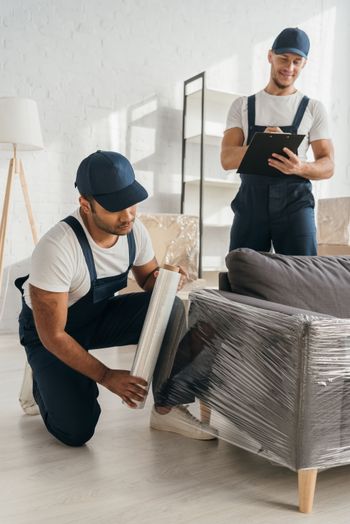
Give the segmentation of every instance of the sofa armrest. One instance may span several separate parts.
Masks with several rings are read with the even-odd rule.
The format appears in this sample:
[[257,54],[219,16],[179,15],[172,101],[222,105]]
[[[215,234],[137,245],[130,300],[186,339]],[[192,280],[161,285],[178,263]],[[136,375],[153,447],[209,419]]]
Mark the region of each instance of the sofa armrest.
[[231,287],[228,278],[228,272],[220,272],[218,276],[218,284],[219,290],[226,291],[231,291]]

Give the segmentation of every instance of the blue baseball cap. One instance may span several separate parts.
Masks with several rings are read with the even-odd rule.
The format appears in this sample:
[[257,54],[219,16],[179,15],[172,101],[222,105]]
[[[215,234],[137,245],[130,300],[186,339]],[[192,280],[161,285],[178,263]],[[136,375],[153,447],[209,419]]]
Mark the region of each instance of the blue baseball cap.
[[91,196],[106,210],[112,212],[120,211],[144,200],[148,197],[148,193],[144,187],[136,181],[134,171],[128,159],[118,153],[111,151],[103,151],[100,150],[90,155],[82,161],[78,168],[75,185],[78,189],[81,195],[87,196]]
[[292,53],[297,54],[305,58],[307,58],[310,47],[310,42],[308,37],[306,33],[302,30],[298,28],[286,28],[278,35],[274,42],[272,46],[272,50],[277,54]]

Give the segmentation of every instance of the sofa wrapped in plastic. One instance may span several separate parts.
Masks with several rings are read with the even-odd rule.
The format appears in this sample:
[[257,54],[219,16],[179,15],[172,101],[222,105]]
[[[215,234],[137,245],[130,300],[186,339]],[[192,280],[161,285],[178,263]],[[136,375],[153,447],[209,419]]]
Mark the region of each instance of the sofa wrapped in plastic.
[[218,429],[219,437],[298,472],[302,511],[310,511],[317,470],[350,463],[350,257],[292,257],[258,253],[245,249],[232,251],[227,258],[228,274],[221,276],[221,287],[230,291],[200,290],[191,294],[188,341],[193,357],[192,362],[173,378],[167,386],[168,402],[175,403],[191,392],[212,410],[211,424]]

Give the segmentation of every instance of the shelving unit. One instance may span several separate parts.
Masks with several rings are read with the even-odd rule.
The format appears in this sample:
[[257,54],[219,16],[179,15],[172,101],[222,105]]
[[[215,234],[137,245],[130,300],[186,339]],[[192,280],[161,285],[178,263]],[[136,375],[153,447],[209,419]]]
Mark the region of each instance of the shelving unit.
[[230,228],[232,224],[233,215],[230,204],[239,188],[240,180],[235,171],[228,172],[223,170],[220,163],[220,148],[228,110],[233,101],[240,95],[206,88],[205,81],[205,73],[203,72],[184,82],[183,103],[182,166],[181,212],[199,216],[199,265],[198,272],[201,277],[209,272],[217,272],[225,269],[225,256],[228,250]]

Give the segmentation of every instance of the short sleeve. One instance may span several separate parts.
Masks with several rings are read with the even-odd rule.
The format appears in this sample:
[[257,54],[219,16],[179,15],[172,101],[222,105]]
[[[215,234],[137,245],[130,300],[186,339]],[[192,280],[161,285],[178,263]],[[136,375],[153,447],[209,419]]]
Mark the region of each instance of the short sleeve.
[[325,139],[330,139],[329,127],[327,114],[324,105],[319,101],[314,100],[313,103],[314,104],[311,110],[312,111],[313,121],[309,134],[309,139],[311,143],[316,140]]
[[34,286],[47,291],[58,292],[69,292],[75,271],[73,260],[74,249],[75,247],[67,232],[57,230],[64,227],[60,224],[43,236],[37,245],[32,255],[29,282]]
[[230,108],[227,116],[226,125],[226,130],[234,128],[239,128],[243,129],[242,112],[243,105],[245,98],[246,97],[240,97],[233,101],[233,102]]
[[140,266],[145,264],[151,261],[155,257],[154,251],[151,240],[150,235],[146,228],[140,220],[136,218],[134,228],[134,232],[136,247],[136,255],[133,266]]

